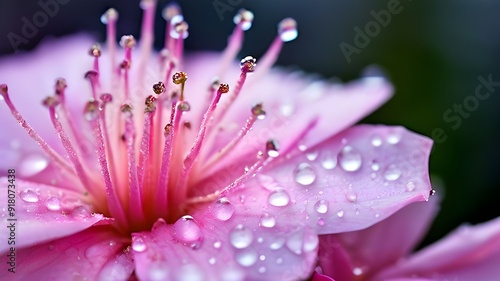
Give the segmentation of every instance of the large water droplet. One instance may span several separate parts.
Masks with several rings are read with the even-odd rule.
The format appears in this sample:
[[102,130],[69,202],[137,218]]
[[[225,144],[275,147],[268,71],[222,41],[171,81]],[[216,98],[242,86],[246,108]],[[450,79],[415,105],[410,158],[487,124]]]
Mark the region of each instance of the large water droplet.
[[187,214],[176,221],[173,226],[173,234],[176,239],[180,241],[185,243],[189,243],[198,242],[201,238],[201,230],[192,217]]
[[356,149],[351,146],[347,145],[340,151],[338,156],[341,167],[346,171],[351,172],[358,171],[362,164],[362,159],[360,154]]
[[61,205],[60,200],[58,197],[50,197],[46,200],[45,204],[47,208],[48,209],[52,211],[57,211],[61,209]]
[[89,207],[87,206],[82,205],[74,208],[71,212],[72,215],[76,218],[84,218],[89,217],[91,213]]
[[268,198],[268,203],[273,206],[280,207],[281,207],[285,206],[289,204],[290,198],[287,192],[283,190],[279,189],[275,191],[271,192]]
[[245,267],[249,267],[255,264],[257,260],[258,256],[257,252],[252,248],[248,248],[240,251],[236,253],[236,260],[240,265]]
[[324,199],[317,201],[314,206],[314,207],[317,213],[324,214],[328,212],[328,208],[329,202],[326,200],[322,200]]
[[275,226],[276,222],[276,221],[275,217],[266,213],[262,215],[260,221],[260,225],[267,228],[271,228]]
[[398,179],[401,175],[401,170],[394,165],[392,164],[390,165],[389,165],[384,173],[384,178],[389,181],[394,181]]
[[286,245],[289,250],[298,255],[300,255],[302,252],[303,242],[303,234],[300,232],[299,232],[292,234],[286,241]]
[[247,247],[252,243],[253,239],[253,235],[251,230],[241,224],[239,224],[230,232],[230,236],[229,238],[231,245],[238,249],[242,249]]
[[139,252],[143,252],[147,249],[147,245],[146,244],[143,240],[143,239],[139,237],[139,238],[134,239],[131,246],[134,251]]
[[304,186],[312,184],[315,180],[316,178],[316,174],[311,165],[307,163],[300,163],[296,168],[294,171],[294,178],[296,182]]
[[18,169],[19,174],[24,177],[28,177],[33,176],[44,170],[48,165],[48,162],[46,158],[41,155],[37,154],[31,154],[23,159]]
[[215,218],[216,218],[222,221],[226,221],[230,219],[234,213],[235,209],[234,207],[227,198],[219,198],[212,207],[211,211]]
[[39,201],[39,198],[36,192],[30,189],[26,189],[22,191],[19,194],[20,197],[23,201],[31,203],[35,203]]
[[323,152],[323,154],[321,158],[321,164],[323,168],[329,170],[334,169],[337,165],[337,159],[336,155],[332,155],[331,152],[327,151],[325,152]]

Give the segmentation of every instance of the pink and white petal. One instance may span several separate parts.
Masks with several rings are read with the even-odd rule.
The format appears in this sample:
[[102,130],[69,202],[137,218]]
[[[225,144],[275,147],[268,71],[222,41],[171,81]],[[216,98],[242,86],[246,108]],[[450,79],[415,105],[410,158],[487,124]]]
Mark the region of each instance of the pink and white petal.
[[[206,209],[190,213],[195,221],[178,221],[173,226],[160,222],[156,223],[152,231],[133,234],[132,250],[139,249],[134,254],[137,275],[140,280],[200,280],[207,281],[294,280],[308,278],[313,271],[317,253],[318,239],[314,229],[308,228],[300,218],[286,215],[282,210],[288,207],[271,207],[267,205],[267,193],[256,186],[239,189],[226,196],[224,200],[211,203]],[[180,226],[186,225],[185,233]]]
[[[5,206],[2,212],[2,221],[3,225],[15,224],[16,238],[16,247],[25,247],[51,240],[71,235],[86,229],[98,223],[110,223],[100,214],[91,214],[91,208],[88,204],[84,203],[84,196],[71,192],[62,190],[56,187],[24,181],[16,179],[14,183],[16,189],[8,188],[10,184],[7,177],[0,179],[0,192],[6,196],[0,196],[0,205]],[[0,228],[0,235],[6,241],[10,234],[10,230],[6,227]],[[0,252],[3,253],[9,249],[8,243],[3,243],[0,247]]]
[[[125,249],[129,244],[129,238],[120,237],[110,226],[96,226],[70,236],[25,248],[16,247],[16,253],[15,274],[3,269],[0,273],[0,279],[13,281],[20,280],[51,280],[55,281],[78,280],[128,280],[134,270],[134,266],[131,254]],[[2,254],[2,265],[8,261],[6,255]]]
[[316,272],[315,272],[312,277],[312,280],[310,281],[335,281],[335,280],[326,275],[320,274]]
[[[349,255],[350,262],[358,268],[362,269],[363,275],[367,276],[371,276],[381,269],[395,262],[402,257],[408,255],[427,231],[438,210],[438,197],[433,197],[427,202],[415,202],[405,207],[386,219],[366,229],[353,232],[342,233],[333,235]],[[328,240],[329,236],[320,236],[320,241]],[[334,274],[328,274],[340,281],[345,279],[339,278]],[[344,280],[351,280],[354,276],[354,266],[351,271],[351,279]],[[320,258],[322,255],[322,249],[320,246]],[[333,263],[331,266],[336,267]]]
[[335,278],[336,281],[353,281],[354,279],[355,266],[352,262],[350,255],[346,248],[344,248],[335,235],[319,235],[320,243],[318,257],[318,264],[323,274],[332,278]]
[[500,261],[500,217],[491,221],[475,226],[463,226],[453,232],[446,237],[432,245],[418,252],[406,259],[402,260],[392,267],[381,272],[377,275],[375,280],[385,280],[389,278],[399,277],[418,276],[441,280],[445,279],[452,280],[456,279],[468,281],[479,280],[493,281],[498,279],[500,275],[500,268],[498,265]]

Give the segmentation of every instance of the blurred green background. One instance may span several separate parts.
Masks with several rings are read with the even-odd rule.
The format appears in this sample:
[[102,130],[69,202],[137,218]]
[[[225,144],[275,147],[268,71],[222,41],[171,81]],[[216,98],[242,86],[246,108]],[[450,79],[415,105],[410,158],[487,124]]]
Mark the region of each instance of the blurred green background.
[[[278,62],[282,66],[298,68],[327,78],[338,77],[342,80],[350,80],[359,76],[365,67],[374,64],[382,67],[396,87],[396,94],[391,101],[363,121],[367,123],[400,124],[429,137],[439,131],[441,135],[433,135],[436,142],[431,158],[430,169],[433,180],[444,186],[445,194],[442,209],[425,243],[436,240],[463,222],[478,223],[500,216],[500,194],[499,169],[500,149],[496,139],[500,132],[500,85],[490,87],[491,94],[481,100],[474,96],[479,83],[478,76],[500,83],[500,1],[430,0],[373,1],[351,0],[280,1],[220,0],[192,1],[180,0],[179,3],[190,26],[190,35],[186,42],[187,50],[222,50],[233,27],[232,17],[239,8],[247,8],[255,13],[254,25],[246,34],[246,39],[240,57],[249,54],[258,57],[264,53],[276,34],[276,24],[285,17],[294,17],[299,24],[299,38],[286,44]],[[60,10],[39,29],[34,37],[14,48],[7,37],[11,33],[22,35],[23,17],[31,20],[35,13],[42,10],[38,1],[5,0],[0,3],[0,56],[33,49],[45,36],[61,36],[78,32],[93,33],[100,42],[104,40],[104,27],[98,19],[108,7],[116,7],[120,14],[118,34],[132,34],[139,38],[141,14],[137,1],[73,0],[57,0]],[[164,22],[159,15],[156,24],[158,49],[163,44]],[[355,41],[356,27],[369,34],[366,42]],[[341,44],[353,46],[357,50],[348,56],[350,63],[341,48]],[[383,25],[376,24],[375,13],[384,19]],[[487,87],[482,87],[480,94],[487,95]],[[168,1],[159,1],[159,7],[163,7]],[[463,112],[459,112],[457,107],[462,106]],[[383,17],[391,12],[391,18]]]

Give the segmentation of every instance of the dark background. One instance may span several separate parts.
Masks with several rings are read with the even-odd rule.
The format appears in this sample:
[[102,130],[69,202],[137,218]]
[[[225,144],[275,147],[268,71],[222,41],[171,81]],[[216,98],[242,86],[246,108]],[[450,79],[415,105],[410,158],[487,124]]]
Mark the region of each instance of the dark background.
[[[500,216],[500,197],[499,168],[500,150],[497,137],[500,129],[500,88],[478,104],[456,129],[442,117],[444,113],[455,105],[471,99],[479,83],[478,76],[490,77],[494,81],[500,81],[500,16],[500,1],[430,0],[400,0],[401,13],[393,14],[387,26],[381,28],[358,54],[352,54],[348,63],[339,46],[342,41],[354,46],[355,26],[364,30],[367,23],[374,20],[371,11],[387,10],[388,1],[336,0],[295,1],[287,0],[264,1],[236,0],[179,0],[185,16],[190,25],[190,35],[186,42],[186,50],[222,50],[233,27],[232,17],[239,8],[244,7],[255,12],[254,26],[246,34],[244,47],[240,55],[262,55],[276,34],[276,24],[283,18],[291,16],[299,23],[299,38],[285,46],[278,62],[281,66],[298,67],[310,73],[318,73],[326,78],[337,77],[343,80],[355,79],[367,65],[376,64],[384,68],[396,88],[396,94],[391,101],[362,122],[371,123],[400,124],[430,137],[436,128],[441,128],[447,136],[436,140],[430,163],[432,179],[444,186],[446,194],[441,212],[425,242],[434,241],[463,222],[478,223]],[[34,48],[45,36],[60,36],[77,32],[91,33],[100,41],[104,40],[104,27],[98,19],[108,7],[115,7],[120,13],[117,35],[132,34],[139,38],[141,14],[137,1],[71,0],[59,0],[59,12],[48,20],[47,24],[39,29],[37,35],[17,47],[20,53]],[[33,15],[42,9],[36,1],[2,0],[0,4],[0,56],[16,52],[6,36],[11,32],[22,36],[22,17],[32,20]],[[159,15],[156,24],[158,49],[163,44],[164,22]],[[227,11],[217,13],[213,3],[227,7]],[[163,7],[168,1],[159,1],[159,7]]]

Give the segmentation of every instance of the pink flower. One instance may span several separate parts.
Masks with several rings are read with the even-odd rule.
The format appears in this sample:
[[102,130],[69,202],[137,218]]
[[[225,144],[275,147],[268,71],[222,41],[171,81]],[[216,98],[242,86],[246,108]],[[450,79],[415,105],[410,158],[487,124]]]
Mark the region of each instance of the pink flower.
[[475,226],[464,225],[443,239],[414,253],[409,253],[418,243],[425,233],[438,210],[438,200],[434,198],[428,203],[417,202],[404,208],[382,222],[363,230],[348,233],[320,236],[319,265],[325,275],[316,273],[312,281],[370,281],[385,280],[392,281],[415,280],[423,281],[425,280],[496,281],[500,275],[500,218]]
[[[237,25],[223,54],[196,54],[183,59],[182,48],[188,29],[177,6],[169,6],[164,12],[167,23],[166,49],[159,54],[152,53],[154,1],[143,1],[144,17],[142,39],[138,47],[133,36],[122,36],[123,59],[119,60],[114,41],[117,12],[110,9],[104,16],[108,32],[107,48],[91,47],[91,59],[80,56],[90,44],[87,38],[77,37],[46,44],[33,54],[3,59],[0,77],[11,85],[1,85],[1,94],[7,105],[0,110],[3,121],[11,113],[19,122],[2,122],[1,153],[9,165],[2,164],[1,194],[2,206],[6,206],[9,183],[15,187],[15,211],[12,216],[4,211],[2,220],[6,225],[8,218],[16,218],[15,249],[2,242],[0,250],[4,266],[14,256],[14,273],[2,269],[0,278],[11,280],[206,280],[292,280],[308,278],[314,269],[318,248],[318,234],[336,233],[362,229],[382,220],[409,203],[428,199],[430,188],[427,165],[431,140],[398,127],[374,126],[350,126],[385,102],[391,96],[392,86],[381,77],[368,77],[345,85],[329,83],[270,69],[277,57],[284,41],[293,40],[297,34],[294,21],[288,18],[280,23],[277,38],[257,65],[252,57],[243,58],[240,67],[233,64],[242,42],[244,30],[250,27],[254,15],[242,10],[236,18]],[[57,80],[54,95],[44,100],[44,107],[31,105],[50,90],[53,77],[66,77]],[[9,237],[9,229],[1,226],[1,237]]]

